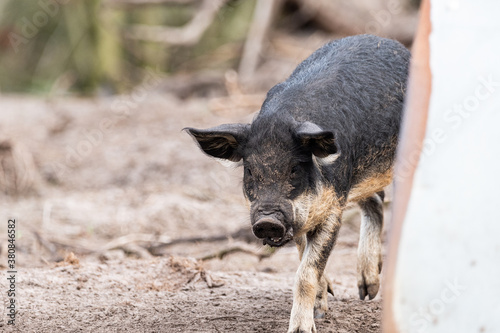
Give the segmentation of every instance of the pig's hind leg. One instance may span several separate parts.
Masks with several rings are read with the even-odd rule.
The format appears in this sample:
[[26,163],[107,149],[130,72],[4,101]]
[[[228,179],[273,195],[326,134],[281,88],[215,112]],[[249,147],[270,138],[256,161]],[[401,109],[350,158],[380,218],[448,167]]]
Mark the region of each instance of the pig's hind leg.
[[361,217],[360,236],[358,248],[358,257],[357,268],[359,295],[361,300],[364,300],[367,295],[371,301],[377,295],[380,284],[380,279],[379,275],[382,267],[382,248],[381,235],[383,224],[383,206],[384,192],[382,191],[374,194],[370,197],[358,203],[361,209]]

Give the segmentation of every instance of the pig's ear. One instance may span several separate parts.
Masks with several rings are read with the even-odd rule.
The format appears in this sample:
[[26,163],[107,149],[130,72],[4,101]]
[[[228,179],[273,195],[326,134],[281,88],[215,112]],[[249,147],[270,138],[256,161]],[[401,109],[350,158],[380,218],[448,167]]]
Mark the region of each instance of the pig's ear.
[[296,133],[297,137],[300,141],[303,146],[311,151],[313,155],[319,158],[324,158],[337,153],[338,151],[337,145],[335,144],[335,140],[334,133],[331,131],[321,129],[318,125],[310,122],[304,122],[297,127]]
[[239,162],[242,158],[241,145],[246,139],[250,126],[249,124],[225,124],[219,126],[207,129],[184,128],[197,142],[200,148],[207,154],[214,157],[228,160],[234,162]]

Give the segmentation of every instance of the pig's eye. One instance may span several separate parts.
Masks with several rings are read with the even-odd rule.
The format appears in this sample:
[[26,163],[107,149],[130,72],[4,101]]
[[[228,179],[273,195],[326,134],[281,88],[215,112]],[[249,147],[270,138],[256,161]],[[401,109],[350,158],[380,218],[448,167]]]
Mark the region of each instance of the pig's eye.
[[292,167],[291,172],[291,176],[294,177],[298,175],[299,171],[299,167],[298,165],[294,165],[296,166]]
[[245,167],[245,171],[250,178],[252,175],[252,174],[251,170],[247,167]]

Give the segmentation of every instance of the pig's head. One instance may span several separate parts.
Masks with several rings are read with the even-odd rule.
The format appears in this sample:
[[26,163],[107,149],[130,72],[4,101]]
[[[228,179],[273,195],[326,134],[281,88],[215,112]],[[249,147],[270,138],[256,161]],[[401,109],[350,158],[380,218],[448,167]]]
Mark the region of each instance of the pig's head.
[[195,140],[202,150],[210,156],[242,164],[244,168],[243,185],[244,194],[250,203],[250,218],[254,235],[270,246],[281,246],[291,240],[305,222],[304,211],[308,211],[303,198],[316,193],[319,184],[322,180],[320,168],[325,159],[329,159],[337,153],[333,132],[324,130],[315,124],[309,122],[283,121],[274,121],[259,116],[252,124],[227,124],[208,129],[185,128]]

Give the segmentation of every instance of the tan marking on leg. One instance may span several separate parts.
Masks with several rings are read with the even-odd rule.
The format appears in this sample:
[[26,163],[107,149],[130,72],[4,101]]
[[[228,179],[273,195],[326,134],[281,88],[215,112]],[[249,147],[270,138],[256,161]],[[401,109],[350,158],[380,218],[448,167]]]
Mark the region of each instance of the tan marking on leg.
[[371,299],[375,297],[378,292],[380,281],[379,275],[382,263],[382,247],[381,234],[383,225],[382,216],[382,201],[378,195],[373,195],[370,204],[371,209],[363,208],[363,204],[359,204],[362,208],[362,214],[360,230],[360,238],[358,248],[358,260],[357,264],[358,286],[361,300],[367,296]]
[[[290,320],[289,332],[295,332],[301,330],[308,332],[316,332],[314,321],[314,308],[326,312],[328,308],[327,297],[328,282],[323,273],[327,258],[322,258],[322,254],[329,243],[336,241],[331,237],[335,237],[340,226],[340,218],[342,210],[340,206],[338,196],[332,187],[319,187],[316,193],[305,193],[292,202],[294,209],[294,221],[296,225],[294,229],[294,236],[301,261],[295,280],[293,305]],[[314,236],[310,239],[305,238],[307,233],[314,231]],[[318,262],[322,262],[321,267],[318,267]]]
[[[324,318],[328,309],[328,302],[327,304],[328,292],[329,290],[333,290],[331,283],[325,275],[323,274],[320,280],[319,287],[317,291],[316,298],[314,306],[314,318]],[[296,238],[296,244],[299,254],[299,260],[302,260],[304,249],[305,251],[306,240],[306,236],[302,235],[301,237]]]
[[302,259],[306,244],[306,236],[304,235],[295,238],[295,242],[299,253],[299,261],[303,260]]
[[295,332],[301,330],[308,332],[316,332],[313,313],[318,286],[318,273],[314,266],[307,264],[308,253],[309,249],[306,248],[303,259],[299,267],[297,274],[295,278],[293,298],[293,304],[290,319],[289,328],[288,332]]
[[[327,258],[322,258],[325,248],[330,243],[335,241],[331,238],[336,235],[340,226],[339,217],[341,212],[339,208],[339,215],[331,215],[326,218],[321,225],[318,225],[313,237],[307,241],[295,280],[293,305],[290,320],[289,332],[295,332],[301,330],[308,332],[312,331],[316,332],[314,321],[314,311],[315,307],[326,312],[328,308],[327,301],[327,288],[326,279],[323,275]],[[319,261],[323,263],[318,265]]]
[[377,174],[367,178],[358,184],[353,187],[350,191],[348,197],[348,202],[357,202],[369,198],[372,194],[382,190],[391,183],[393,174],[393,170],[391,169],[381,174]]

